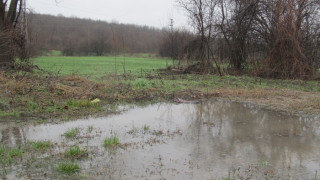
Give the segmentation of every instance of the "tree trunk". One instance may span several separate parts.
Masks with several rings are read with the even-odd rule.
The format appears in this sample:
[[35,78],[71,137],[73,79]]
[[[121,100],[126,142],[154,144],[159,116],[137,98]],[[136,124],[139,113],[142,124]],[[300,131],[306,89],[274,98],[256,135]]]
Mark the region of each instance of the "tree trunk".
[[20,0],[11,0],[8,12],[6,12],[5,8],[6,10],[7,1],[1,0],[0,1],[0,66],[1,68],[5,68],[12,67],[14,63],[15,51],[16,50],[14,41],[14,37],[15,31],[14,26],[16,19],[17,14],[19,13],[18,6]]

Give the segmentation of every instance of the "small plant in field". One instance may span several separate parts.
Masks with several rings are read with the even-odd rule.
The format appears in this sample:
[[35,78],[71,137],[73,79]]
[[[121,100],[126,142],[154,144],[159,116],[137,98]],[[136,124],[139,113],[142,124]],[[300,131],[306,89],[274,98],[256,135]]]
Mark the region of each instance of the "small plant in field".
[[66,151],[65,150],[65,154],[67,157],[76,158],[80,158],[86,155],[87,153],[87,151],[82,149],[78,146],[74,146],[76,147],[72,147]]
[[145,125],[143,127],[143,131],[145,132],[149,130],[150,129],[149,126]]
[[80,132],[79,128],[73,128],[64,133],[64,136],[67,138],[72,139],[70,138],[75,138]]
[[133,87],[137,89],[145,89],[149,87],[148,80],[144,79],[139,79],[134,82],[133,83]]
[[116,136],[112,136],[114,137],[106,138],[104,141],[104,146],[107,147],[114,147],[120,144],[119,141],[118,137]]
[[39,150],[42,151],[46,150],[52,146],[52,143],[49,141],[36,141],[38,142],[34,142],[33,141],[32,146],[35,150]]
[[60,163],[58,167],[58,170],[62,172],[67,174],[71,174],[76,173],[80,171],[80,168],[78,164],[74,163],[69,163],[63,162],[65,163]]

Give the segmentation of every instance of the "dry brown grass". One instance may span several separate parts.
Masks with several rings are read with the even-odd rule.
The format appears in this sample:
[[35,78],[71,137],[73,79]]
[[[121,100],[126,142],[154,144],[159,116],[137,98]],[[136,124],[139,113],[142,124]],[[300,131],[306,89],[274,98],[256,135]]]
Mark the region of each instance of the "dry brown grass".
[[268,89],[270,90],[262,89],[254,89],[250,90],[246,89],[221,89],[217,92],[219,93],[219,97],[237,100],[240,101],[248,101],[259,104],[268,106],[275,109],[288,110],[294,112],[305,112],[313,114],[320,114],[320,92],[307,92],[294,90],[290,90],[286,89],[278,90]]

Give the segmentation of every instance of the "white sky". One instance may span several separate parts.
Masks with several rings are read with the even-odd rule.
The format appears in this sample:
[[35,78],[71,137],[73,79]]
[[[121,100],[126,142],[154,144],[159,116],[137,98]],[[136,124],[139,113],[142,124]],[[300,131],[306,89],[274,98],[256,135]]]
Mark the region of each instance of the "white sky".
[[88,18],[96,20],[102,20],[110,22],[115,21],[120,23],[124,23],[151,26],[160,28],[169,26],[170,18],[174,18],[174,25],[176,28],[187,27],[187,19],[182,9],[178,7],[175,0],[58,0],[59,4],[54,0],[27,0],[27,7],[31,9],[36,13],[57,15],[61,14],[67,17],[74,16],[82,18]]

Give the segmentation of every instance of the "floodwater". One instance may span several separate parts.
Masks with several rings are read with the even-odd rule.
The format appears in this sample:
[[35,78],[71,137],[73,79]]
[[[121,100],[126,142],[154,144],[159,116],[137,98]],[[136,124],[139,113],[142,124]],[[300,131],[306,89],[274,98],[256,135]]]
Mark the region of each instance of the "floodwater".
[[[320,169],[320,117],[300,117],[259,108],[250,104],[221,101],[212,101],[196,104],[157,104],[144,107],[133,107],[118,115],[114,115],[103,118],[92,118],[56,124],[31,125],[18,126],[14,123],[0,124],[0,140],[2,144],[13,146],[29,141],[50,140],[58,146],[53,153],[61,154],[66,146],[79,145],[88,150],[89,156],[78,161],[81,167],[82,177],[89,179],[222,179],[222,177],[232,177],[240,179],[248,177],[252,179],[315,179]],[[117,135],[122,146],[115,148],[107,148],[103,147],[104,138]],[[78,128],[82,131],[77,138],[72,140],[67,139],[62,135],[71,128]],[[45,177],[41,173],[37,173],[31,177],[41,179]],[[15,175],[20,173],[15,172],[8,175],[8,179],[14,179]],[[50,172],[45,172],[46,178],[50,178]],[[93,132],[88,131],[88,127],[93,127]],[[14,171],[24,171],[22,167]],[[22,175],[21,179],[29,179]]]

